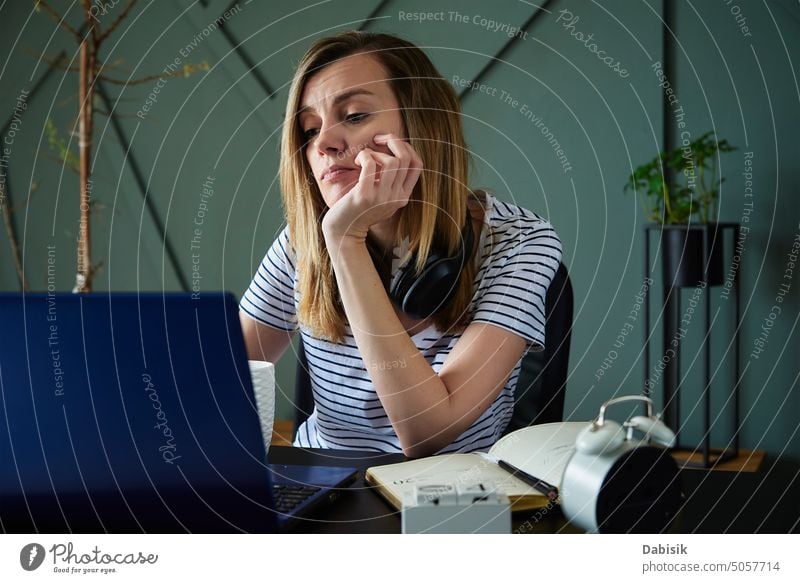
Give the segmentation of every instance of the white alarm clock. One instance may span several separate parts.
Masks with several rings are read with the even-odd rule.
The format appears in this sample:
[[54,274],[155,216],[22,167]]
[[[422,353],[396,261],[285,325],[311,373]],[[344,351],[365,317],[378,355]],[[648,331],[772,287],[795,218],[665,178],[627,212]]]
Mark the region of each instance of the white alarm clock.
[[[661,532],[666,529],[681,505],[682,496],[677,465],[667,449],[675,445],[675,434],[653,412],[653,400],[642,396],[624,396],[609,400],[601,406],[598,417],[577,436],[574,453],[566,465],[562,479],[560,493],[562,511],[570,522],[590,532],[624,533],[629,532]],[[642,400],[647,406],[647,415],[633,417],[621,425],[605,418],[607,408],[613,404]],[[651,446],[650,441],[664,447]]]

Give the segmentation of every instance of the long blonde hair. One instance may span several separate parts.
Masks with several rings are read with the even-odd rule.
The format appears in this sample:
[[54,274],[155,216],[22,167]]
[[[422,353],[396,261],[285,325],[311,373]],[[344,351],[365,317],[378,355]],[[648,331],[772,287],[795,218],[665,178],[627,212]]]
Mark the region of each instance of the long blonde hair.
[[[468,199],[474,194],[467,186],[469,158],[464,140],[458,99],[451,85],[441,76],[425,53],[413,44],[389,34],[349,31],[317,41],[299,62],[290,87],[281,144],[280,183],[291,244],[296,252],[299,296],[298,321],[316,336],[342,343],[347,322],[334,273],[321,228],[322,218],[327,209],[305,155],[302,131],[297,117],[304,85],[310,77],[335,61],[359,53],[369,54],[382,65],[398,102],[407,137],[423,161],[424,169],[412,193],[409,204],[400,210],[395,244],[408,236],[411,251],[417,253],[416,271],[420,272],[433,246],[438,245],[453,254],[461,243],[461,231],[466,219]],[[471,300],[476,269],[470,252],[451,302],[430,318],[441,332],[463,327],[468,319],[467,309]]]

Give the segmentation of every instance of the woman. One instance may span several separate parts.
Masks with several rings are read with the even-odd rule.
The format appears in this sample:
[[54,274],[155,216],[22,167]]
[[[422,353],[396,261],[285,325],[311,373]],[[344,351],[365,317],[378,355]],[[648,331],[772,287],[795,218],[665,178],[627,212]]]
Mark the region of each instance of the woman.
[[[296,446],[399,452],[413,458],[440,452],[487,450],[503,433],[513,410],[513,395],[522,356],[527,349],[542,350],[544,339],[544,296],[561,258],[561,245],[551,226],[533,213],[467,187],[468,160],[456,94],[419,48],[392,35],[350,32],[316,42],[299,63],[290,89],[282,138],[280,178],[287,225],[269,249],[239,307],[249,358],[277,362],[300,328],[314,389],[315,409],[297,433]],[[405,279],[413,280],[433,254],[454,257],[458,267],[445,298],[436,305],[423,293],[416,309],[389,295]]]

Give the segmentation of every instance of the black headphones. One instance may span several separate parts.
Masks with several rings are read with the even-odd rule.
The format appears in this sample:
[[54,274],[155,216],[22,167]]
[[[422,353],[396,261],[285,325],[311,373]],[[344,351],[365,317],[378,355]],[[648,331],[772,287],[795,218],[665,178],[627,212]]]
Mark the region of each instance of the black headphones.
[[462,230],[461,244],[452,257],[440,248],[433,246],[420,275],[415,277],[416,253],[412,254],[410,260],[401,268],[401,272],[389,291],[390,298],[407,314],[418,319],[424,319],[444,308],[456,292],[458,279],[464,266],[471,255],[474,238],[469,212],[467,212],[466,222]]

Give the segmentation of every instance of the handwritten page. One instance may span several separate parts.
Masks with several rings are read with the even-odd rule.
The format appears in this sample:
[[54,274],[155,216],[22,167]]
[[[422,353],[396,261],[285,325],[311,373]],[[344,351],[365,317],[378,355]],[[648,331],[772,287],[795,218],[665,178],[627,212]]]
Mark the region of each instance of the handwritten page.
[[490,454],[507,462],[531,475],[560,487],[561,478],[566,465],[574,450],[577,434],[587,426],[589,422],[559,422],[532,426],[520,429],[502,438],[489,450]]

